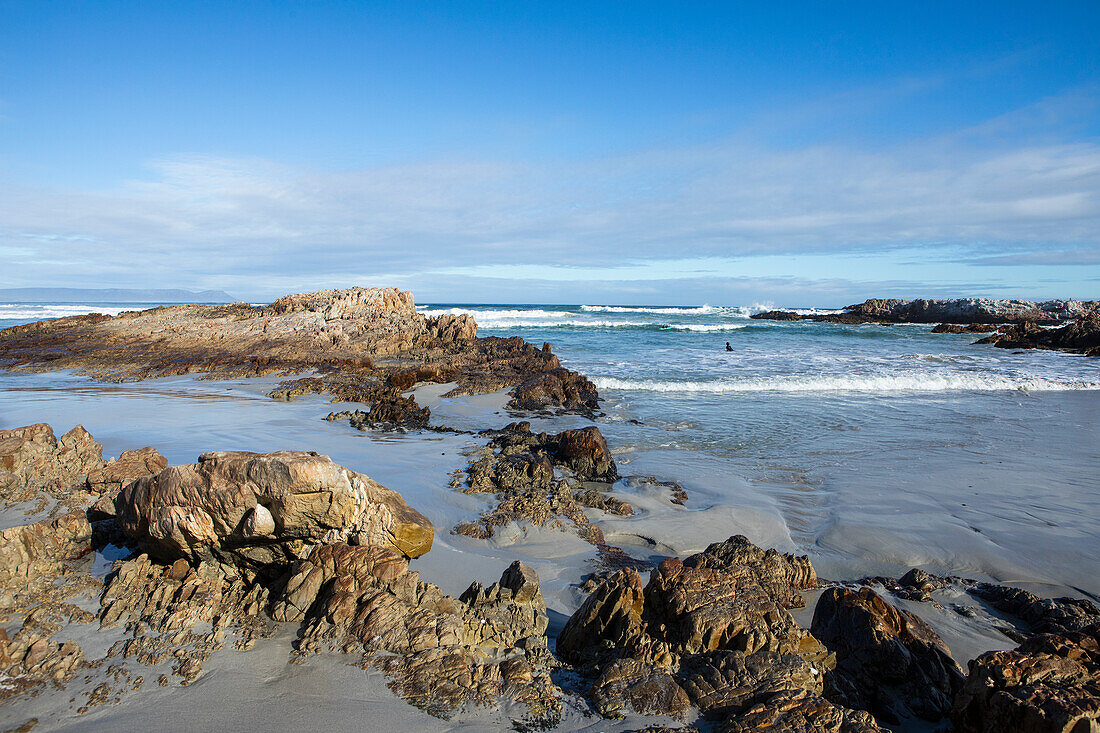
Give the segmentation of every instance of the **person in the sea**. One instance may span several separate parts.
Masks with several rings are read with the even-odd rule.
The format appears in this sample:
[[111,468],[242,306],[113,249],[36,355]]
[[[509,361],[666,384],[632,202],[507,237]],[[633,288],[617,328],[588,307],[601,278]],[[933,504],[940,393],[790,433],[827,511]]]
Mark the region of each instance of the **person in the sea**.
[[725,350],[728,352],[732,352],[733,350],[731,346],[730,342],[726,342],[725,346]]

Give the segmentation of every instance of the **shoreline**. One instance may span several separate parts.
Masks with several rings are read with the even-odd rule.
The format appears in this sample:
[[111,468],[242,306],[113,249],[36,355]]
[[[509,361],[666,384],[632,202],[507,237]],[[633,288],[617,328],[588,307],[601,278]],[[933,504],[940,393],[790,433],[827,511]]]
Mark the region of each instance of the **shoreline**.
[[[112,452],[137,447],[132,438],[143,431],[137,424],[120,431],[120,413],[105,409],[100,397],[108,391],[128,403],[127,412],[140,405],[162,425],[192,424],[193,435],[146,441],[166,454],[170,466],[191,461],[203,450],[238,448],[262,452],[290,448],[331,453],[338,464],[363,472],[402,494],[411,505],[427,513],[436,527],[436,547],[412,563],[427,581],[456,598],[473,578],[488,584],[518,557],[536,569],[548,608],[550,646],[590,595],[582,582],[597,559],[596,548],[571,533],[509,524],[502,535],[488,541],[451,534],[450,528],[490,506],[482,496],[463,494],[447,488],[450,474],[465,467],[464,447],[485,443],[483,436],[359,432],[342,423],[324,423],[324,414],[341,408],[318,395],[300,397],[288,403],[267,399],[265,389],[275,378],[197,381],[200,377],[188,376],[116,386],[60,374],[47,400],[32,386],[22,407],[0,414],[4,428],[43,420],[42,407],[73,415],[72,391],[86,394],[85,411],[100,422],[92,432]],[[625,549],[634,559],[654,563],[661,558],[691,555],[724,537],[742,532],[762,548],[775,547],[787,552],[800,549],[774,499],[760,493],[745,479],[707,468],[721,484],[708,487],[689,471],[682,473],[669,453],[652,449],[614,454],[626,479],[608,493],[631,502],[638,515],[615,518],[594,510],[588,512],[611,544]],[[997,630],[988,606],[976,601],[955,580],[932,590],[931,604],[895,596],[906,589],[888,578],[865,580],[894,605],[926,618],[959,656],[1012,647],[1016,644]],[[455,395],[452,384],[428,382],[401,393],[430,408],[435,420],[466,429],[499,428],[515,419],[506,388],[476,396]],[[598,725],[600,730],[625,730],[661,720],[633,715],[614,725],[585,715],[583,687],[567,690],[569,702],[560,724],[562,730]],[[534,430],[555,432],[591,423],[585,415],[535,415],[530,415]],[[687,509],[669,503],[669,488],[645,477],[677,479],[687,489]],[[501,718],[478,722],[480,713],[454,724],[461,729],[499,729]],[[952,607],[962,603],[979,615],[980,623],[964,621]],[[334,675],[363,675],[357,671],[335,657]],[[602,420],[597,423],[610,437],[620,434],[619,426]],[[842,582],[826,584],[835,589],[860,580],[856,572]],[[813,602],[797,616],[809,628]],[[219,662],[197,679],[218,679]],[[113,717],[103,708],[95,713],[106,725]],[[176,704],[185,706],[185,687],[177,690]],[[11,378],[38,381],[45,375],[27,374]],[[395,696],[392,702],[406,712],[412,709]],[[387,708],[382,691],[372,703]],[[126,714],[141,717],[127,701]],[[730,494],[730,481],[736,479],[739,490]],[[596,581],[611,582],[613,577],[603,574]],[[713,501],[725,495],[728,505]],[[456,729],[446,722],[439,729]]]

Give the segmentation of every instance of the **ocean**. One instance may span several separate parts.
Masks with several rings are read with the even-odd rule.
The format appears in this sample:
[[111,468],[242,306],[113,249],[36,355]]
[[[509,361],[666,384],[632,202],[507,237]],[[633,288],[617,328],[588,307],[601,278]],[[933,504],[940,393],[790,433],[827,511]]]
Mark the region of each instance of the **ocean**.
[[[626,478],[615,489],[638,510],[633,518],[599,517],[607,540],[647,559],[695,551],[738,532],[759,544],[809,554],[822,577],[844,580],[873,574],[898,576],[910,567],[1022,585],[1046,595],[1100,595],[1100,360],[1060,353],[1006,350],[972,344],[978,335],[931,334],[931,325],[885,326],[751,320],[762,305],[657,307],[591,304],[573,306],[427,304],[418,307],[426,314],[469,312],[484,336],[519,336],[537,344],[549,342],[564,364],[593,379],[603,399],[600,425]],[[319,419],[335,407],[319,396],[282,404],[263,398],[263,383],[225,383],[183,378],[130,385],[100,385],[69,374],[11,375],[0,375],[0,427],[48,420],[60,431],[82,421],[114,456],[120,450],[152,443],[174,462],[191,461],[203,449],[303,447],[322,451],[391,485],[442,526],[476,516],[477,500],[415,478],[427,437],[361,434]],[[448,586],[451,560],[475,567],[483,556],[523,556],[560,578],[556,603],[564,615],[580,598],[566,588],[582,572],[586,549],[533,531],[518,531],[493,545],[440,532],[441,554],[455,553],[430,580]],[[416,393],[441,422],[471,428],[498,427],[515,418],[503,411],[503,401],[445,400],[433,384]],[[140,306],[121,304],[0,305],[0,326],[82,312],[115,313]],[[426,476],[462,468],[461,439],[447,438]],[[684,508],[671,504],[656,480],[681,484],[689,498]],[[538,429],[556,430],[586,421],[577,417],[533,420]],[[559,568],[564,553],[578,566]]]

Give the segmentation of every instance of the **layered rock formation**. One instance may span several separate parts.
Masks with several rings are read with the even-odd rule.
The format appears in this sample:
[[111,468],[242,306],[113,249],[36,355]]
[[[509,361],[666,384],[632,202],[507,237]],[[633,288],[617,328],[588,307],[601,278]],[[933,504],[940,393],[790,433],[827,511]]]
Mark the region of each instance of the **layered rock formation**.
[[1100,623],[1079,630],[1060,634],[1042,634],[1026,641],[1015,650],[985,653],[971,662],[969,674],[961,692],[956,699],[952,718],[954,729],[960,733],[991,733],[1010,730],[1040,733],[1089,733],[1100,728]]
[[289,563],[310,547],[321,542],[341,541],[389,548],[407,557],[416,557],[430,550],[435,532],[430,521],[407,504],[398,494],[363,475],[334,464],[327,456],[306,452],[288,451],[266,454],[242,452],[213,452],[203,454],[195,464],[167,468],[159,474],[131,482],[115,501],[120,528],[148,551],[169,559],[188,558],[195,562],[210,558],[226,559],[254,568]]
[[873,712],[877,718],[891,722],[914,716],[937,722],[950,711],[955,696],[961,688],[964,675],[937,634],[917,616],[892,606],[867,587],[857,590],[834,588],[826,590],[815,609],[811,631],[837,658],[837,666],[826,678],[830,698],[851,707]]
[[418,381],[457,381],[456,393],[478,393],[521,387],[514,396],[514,409],[555,409],[589,413],[597,408],[597,395],[590,382],[562,367],[547,345],[539,349],[519,338],[477,338],[475,321],[469,316],[445,314],[429,319],[416,311],[411,294],[394,289],[355,288],[284,296],[266,307],[241,303],[222,306],[185,305],[122,313],[115,317],[99,315],[76,316],[18,326],[0,331],[0,367],[38,371],[72,369],[99,379],[119,381],[192,373],[222,378],[315,371],[319,374],[286,384],[272,394],[284,398],[311,392],[329,393],[344,401],[376,402],[395,399]]
[[102,448],[81,425],[76,426],[57,440],[50,425],[41,423],[13,429],[0,431],[0,499],[7,502],[28,501],[43,492],[55,497],[67,492],[76,484],[83,483],[89,473],[103,469]]
[[725,731],[767,728],[813,731],[881,731],[869,714],[840,707],[822,697],[824,676],[835,664],[833,656],[808,632],[797,625],[786,609],[801,604],[799,590],[815,586],[817,579],[808,559],[759,549],[739,535],[686,559],[664,559],[644,585],[636,570],[622,570],[601,584],[569,620],[557,639],[558,656],[586,671],[592,680],[589,692],[596,709],[606,716],[632,711],[683,716],[693,705]]
[[[485,538],[491,537],[496,529],[511,522],[526,521],[539,526],[566,526],[565,522],[572,524],[580,536],[598,546],[607,547],[602,534],[582,510],[587,507],[622,515],[634,513],[629,504],[606,494],[605,490],[620,477],[603,435],[596,426],[553,434],[531,432],[529,422],[508,424],[503,430],[484,432],[492,438],[489,446],[473,452],[471,462],[465,473],[465,486],[457,475],[451,486],[466,493],[487,493],[496,495],[499,505],[482,515],[478,522],[461,524],[453,530],[458,533]],[[569,476],[559,477],[557,472],[566,471]]]
[[545,666],[549,661],[545,635],[548,619],[536,573],[517,561],[504,572],[499,582],[486,589],[476,582],[458,599],[442,594],[436,586],[421,581],[406,559],[389,549],[375,546],[354,547],[339,543],[318,546],[304,559],[295,563],[282,598],[274,605],[273,615],[276,620],[302,623],[300,651],[307,652],[320,646],[363,653],[363,665],[378,667],[392,677],[391,687],[402,697],[433,714],[446,717],[466,704],[493,704],[503,697],[526,704],[531,716],[552,724],[560,714],[560,703]]

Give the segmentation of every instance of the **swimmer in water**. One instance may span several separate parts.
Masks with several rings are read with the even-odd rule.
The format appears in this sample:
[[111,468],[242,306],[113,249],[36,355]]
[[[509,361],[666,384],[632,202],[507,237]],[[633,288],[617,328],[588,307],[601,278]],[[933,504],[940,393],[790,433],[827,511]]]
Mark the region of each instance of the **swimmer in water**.
[[728,352],[732,352],[733,350],[731,346],[730,342],[726,342],[725,349]]

